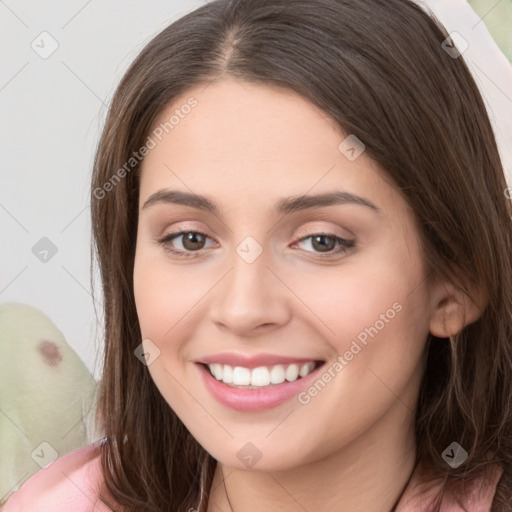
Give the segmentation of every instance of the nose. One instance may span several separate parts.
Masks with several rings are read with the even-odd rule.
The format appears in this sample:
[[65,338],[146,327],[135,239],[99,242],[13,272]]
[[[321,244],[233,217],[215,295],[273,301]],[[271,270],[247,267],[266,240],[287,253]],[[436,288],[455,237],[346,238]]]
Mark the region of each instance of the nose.
[[292,294],[276,271],[265,249],[254,261],[250,262],[235,252],[230,262],[231,268],[217,286],[217,291],[210,309],[211,320],[223,330],[232,334],[242,337],[249,337],[261,334],[263,330],[272,330],[281,327],[291,320],[291,298]]

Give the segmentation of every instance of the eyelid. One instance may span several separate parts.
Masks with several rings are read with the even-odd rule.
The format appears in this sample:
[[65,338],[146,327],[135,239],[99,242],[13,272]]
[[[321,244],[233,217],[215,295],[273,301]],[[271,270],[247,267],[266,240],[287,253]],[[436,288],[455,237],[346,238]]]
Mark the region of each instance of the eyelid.
[[[209,235],[200,229],[180,228],[176,230],[171,232],[164,232],[163,234],[153,237],[154,240],[162,245],[164,245],[172,240],[178,239],[188,233],[194,233],[199,234],[204,237],[211,240],[215,240]],[[201,249],[197,251],[183,251],[189,254],[199,253],[205,249]],[[182,251],[176,251],[179,252],[184,252]]]
[[297,240],[301,240],[307,236],[318,235],[322,235],[335,237],[343,239],[349,241],[353,241],[351,237],[355,237],[349,230],[345,230],[349,235],[349,237],[343,234],[337,233],[334,229],[330,228],[325,229],[320,227],[321,228],[308,228],[305,233]]

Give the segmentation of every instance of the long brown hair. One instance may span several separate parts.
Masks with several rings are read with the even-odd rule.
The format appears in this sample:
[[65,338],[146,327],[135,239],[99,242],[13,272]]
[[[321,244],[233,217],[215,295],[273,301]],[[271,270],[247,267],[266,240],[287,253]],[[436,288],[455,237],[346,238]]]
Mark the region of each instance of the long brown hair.
[[[91,191],[93,241],[101,273],[104,300],[105,346],[97,421],[107,437],[100,456],[105,480],[104,501],[113,498],[113,510],[186,511],[193,507],[205,511],[216,462],[195,440],[158,391],[146,368],[133,354],[141,340],[132,281],[136,239],[140,164],[129,159],[144,145],[157,116],[176,97],[194,86],[225,78],[282,86],[300,94],[333,118],[345,132],[354,134],[365,143],[367,154],[380,164],[414,211],[427,265],[433,277],[446,277],[463,290],[469,279],[487,291],[489,300],[480,318],[450,339],[427,338],[428,355],[415,420],[418,459],[445,487],[476,478],[495,462],[505,468],[494,499],[492,512],[510,510],[512,479],[508,468],[512,461],[511,406],[512,376],[512,209],[504,191],[507,187],[495,139],[481,95],[463,59],[448,54],[441,44],[449,35],[434,19],[408,0],[214,0],[173,22],[142,50],[122,79],[113,97],[95,158]],[[468,451],[468,458],[459,468],[451,468],[440,455],[455,440]]]

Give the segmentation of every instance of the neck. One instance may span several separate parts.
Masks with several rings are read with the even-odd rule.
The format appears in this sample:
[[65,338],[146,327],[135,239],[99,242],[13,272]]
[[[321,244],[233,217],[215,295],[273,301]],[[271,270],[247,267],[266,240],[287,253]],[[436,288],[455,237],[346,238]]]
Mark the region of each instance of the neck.
[[296,467],[280,471],[255,471],[241,470],[217,463],[209,499],[208,512],[259,512],[263,510],[270,512],[290,512],[298,510],[335,510],[341,512],[361,512],[369,510],[376,512],[393,512],[414,470],[415,452],[413,412],[398,399],[394,406],[372,427],[344,444],[341,448],[327,457]]

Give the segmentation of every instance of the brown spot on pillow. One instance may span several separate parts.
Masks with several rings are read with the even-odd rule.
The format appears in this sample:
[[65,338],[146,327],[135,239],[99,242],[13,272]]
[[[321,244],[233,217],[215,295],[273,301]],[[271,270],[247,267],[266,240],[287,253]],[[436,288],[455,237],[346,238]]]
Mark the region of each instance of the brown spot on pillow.
[[46,340],[42,340],[38,346],[38,350],[43,357],[44,362],[50,366],[56,366],[62,361],[62,357],[59,350],[58,346],[52,341]]

